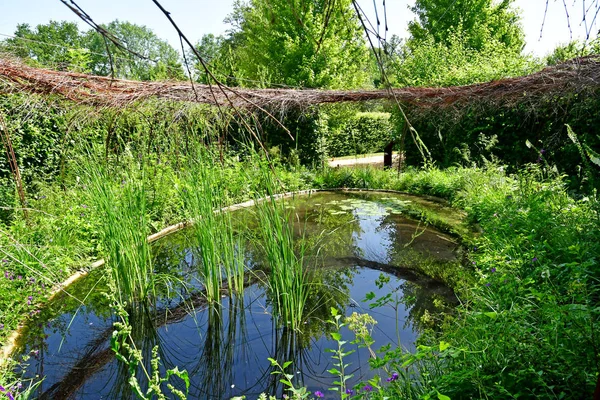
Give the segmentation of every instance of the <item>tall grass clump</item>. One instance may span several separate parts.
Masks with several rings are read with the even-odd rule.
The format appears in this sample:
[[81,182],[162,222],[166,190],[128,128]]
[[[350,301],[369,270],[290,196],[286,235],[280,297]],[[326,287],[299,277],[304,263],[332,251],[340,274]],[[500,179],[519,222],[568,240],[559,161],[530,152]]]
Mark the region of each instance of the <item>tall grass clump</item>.
[[[147,205],[147,192],[143,177],[134,176],[133,167],[126,174],[116,174],[107,167],[93,160],[84,167],[84,172],[89,189],[88,194],[90,205],[96,209],[102,222],[99,226],[99,232],[100,242],[105,254],[107,264],[113,281],[117,290],[117,300],[121,303],[141,301],[154,293],[154,278],[150,246],[146,240],[149,233],[149,225]],[[114,178],[120,175],[120,182]]]
[[214,155],[205,150],[199,150],[197,155],[188,161],[186,170],[181,174],[181,183],[180,194],[182,198],[186,215],[193,223],[192,231],[197,255],[200,261],[199,266],[199,273],[202,279],[207,300],[211,303],[218,303],[223,285],[223,280],[227,281],[227,288],[231,293],[235,292],[240,293],[243,289],[244,270],[245,270],[243,245],[241,240],[234,234],[231,217],[228,213],[220,212],[221,208],[225,206],[224,183],[220,178],[222,173]]
[[[306,305],[309,294],[309,285],[310,279],[304,265],[307,248],[304,240],[294,241],[294,226],[290,220],[285,201],[281,200],[277,201],[272,195],[262,201],[257,201],[255,208],[258,226],[258,235],[269,271],[268,276],[273,305],[273,311],[277,318],[280,325],[286,325],[298,331],[305,318]],[[269,172],[265,168],[263,172],[267,189],[267,193],[272,194],[275,184]]]

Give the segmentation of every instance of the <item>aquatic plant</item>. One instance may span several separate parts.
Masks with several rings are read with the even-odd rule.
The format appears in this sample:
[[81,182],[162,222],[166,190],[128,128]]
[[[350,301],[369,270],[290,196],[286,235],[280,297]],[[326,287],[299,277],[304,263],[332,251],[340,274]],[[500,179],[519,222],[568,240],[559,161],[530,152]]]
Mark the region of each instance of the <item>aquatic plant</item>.
[[[130,307],[128,312],[122,303],[117,300],[113,303],[118,319],[113,325],[115,329],[111,337],[110,346],[116,357],[126,369],[123,375],[135,395],[140,399],[145,400],[158,399],[163,400],[167,399],[163,386],[167,388],[171,394],[170,398],[186,399],[189,392],[190,380],[186,370],[181,371],[178,367],[167,369],[161,377],[161,367],[159,351],[159,344],[154,345],[149,355],[144,356],[144,350],[149,349],[148,342],[139,347],[137,342],[149,340],[153,341],[157,335],[154,327],[147,317],[145,305],[140,303],[135,307]],[[185,393],[174,386],[170,381],[171,377],[178,377],[185,385]],[[139,371],[144,379],[147,389],[143,390]],[[132,316],[137,322],[141,322],[142,328],[134,325],[139,325],[131,321]],[[149,336],[143,335],[143,331],[148,329],[152,332]],[[148,360],[150,365],[145,365]]]
[[115,182],[115,171],[111,171],[101,163],[91,161],[84,169],[86,183],[89,189],[88,194],[89,202],[99,214],[103,223],[99,225],[100,243],[106,255],[106,262],[117,291],[119,302],[132,302],[147,299],[148,295],[154,292],[155,275],[153,273],[151,252],[147,239],[149,232],[149,223],[147,205],[147,192],[143,177],[127,176],[134,173],[132,169],[126,171],[120,184]]
[[224,182],[219,178],[221,174],[218,162],[212,153],[198,148],[196,157],[191,157],[185,170],[181,175],[181,186],[179,192],[184,204],[184,208],[187,215],[194,223],[192,228],[195,251],[199,259],[199,271],[202,279],[207,300],[211,303],[219,303],[224,279],[227,283],[227,288],[230,293],[243,291],[243,282],[245,269],[243,244],[240,238],[235,236],[230,215],[219,211],[225,205]]
[[263,250],[268,270],[268,281],[274,313],[280,325],[287,325],[294,329],[299,329],[305,317],[305,307],[309,294],[309,273],[304,267],[304,261],[307,250],[304,240],[295,241],[293,224],[289,220],[289,212],[286,208],[286,204],[284,200],[276,201],[272,196],[263,201],[259,201],[255,207],[260,241],[260,246]]

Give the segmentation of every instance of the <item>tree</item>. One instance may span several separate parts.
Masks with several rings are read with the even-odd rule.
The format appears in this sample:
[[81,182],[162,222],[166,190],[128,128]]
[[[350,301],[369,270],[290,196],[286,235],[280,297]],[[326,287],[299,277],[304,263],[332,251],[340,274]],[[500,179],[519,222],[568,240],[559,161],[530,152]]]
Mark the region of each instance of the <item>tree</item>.
[[[233,49],[232,40],[221,35],[217,36],[213,34],[205,34],[195,46],[212,73],[220,81],[231,86],[237,86],[238,84],[235,79],[237,72],[237,58]],[[187,51],[187,59],[189,63],[194,65],[194,74],[197,81],[203,83],[209,83],[210,79],[207,73],[201,65],[199,61],[194,62],[196,56],[191,51]]]
[[515,0],[502,0],[498,2],[491,0],[417,0],[411,10],[417,14],[418,19],[409,23],[409,29],[412,45],[425,42],[430,36],[435,43],[449,44],[449,34],[458,34],[464,39],[467,46],[475,50],[481,50],[490,39],[502,44],[508,49],[512,50],[516,53],[520,53],[525,43],[523,30],[519,23],[520,19],[518,12],[510,7]]
[[180,59],[180,54],[166,41],[157,37],[153,31],[145,26],[141,26],[116,20],[102,27],[115,36],[130,52],[121,50],[113,43],[107,40],[95,30],[88,31],[85,36],[85,41],[91,52],[91,67],[94,74],[103,75],[110,75],[113,71],[116,76],[122,78],[145,80],[172,79],[185,79]]
[[111,75],[111,59],[115,77],[146,80],[166,79],[170,78],[185,79],[178,52],[165,41],[159,38],[147,27],[116,20],[103,27],[113,34],[125,47],[135,53],[140,54],[143,58],[117,48],[114,43],[107,41],[98,33],[92,29],[84,33],[80,32],[76,23],[64,21],[60,22],[51,21],[47,24],[39,24],[34,30],[27,24],[19,24],[14,34],[14,38],[7,39],[4,46],[6,50],[19,57],[27,59],[40,66],[104,75]]
[[18,24],[13,38],[6,39],[6,49],[17,56],[34,61],[37,65],[46,66],[54,68],[74,70],[82,72],[88,72],[90,59],[84,38],[75,23],[64,21],[60,22],[51,21],[47,24],[39,24],[34,30],[27,24]]
[[524,34],[519,21],[519,13],[510,7],[514,0],[417,0],[412,10],[417,13],[417,19],[409,24],[410,37],[403,45],[397,46],[389,51],[391,60],[387,62],[391,65],[389,77],[392,85],[409,86],[442,86],[463,85],[528,74],[541,67],[538,59],[521,54],[524,43]]
[[254,86],[270,86],[274,84],[284,84],[292,86],[331,88],[353,88],[363,86],[368,82],[369,74],[368,50],[365,45],[361,28],[351,6],[351,0],[251,0],[247,3],[235,2],[233,12],[226,21],[233,25],[229,35],[230,44],[236,53],[237,61],[237,77],[255,81]]
[[542,67],[541,63],[535,58],[518,54],[492,38],[485,41],[483,47],[479,49],[474,49],[469,45],[468,40],[458,33],[450,33],[444,43],[437,43],[430,37],[421,42],[419,46],[405,47],[401,53],[392,56],[391,66],[387,71],[392,71],[389,75],[393,85],[406,86],[430,86],[439,87],[463,85],[486,82],[502,78],[527,75]]

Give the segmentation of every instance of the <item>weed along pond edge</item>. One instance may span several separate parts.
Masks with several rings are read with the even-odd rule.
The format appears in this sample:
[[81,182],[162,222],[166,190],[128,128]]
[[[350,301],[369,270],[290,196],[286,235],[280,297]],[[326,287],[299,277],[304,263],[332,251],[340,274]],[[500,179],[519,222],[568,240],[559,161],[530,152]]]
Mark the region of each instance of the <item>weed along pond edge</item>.
[[[458,209],[451,207],[447,201],[438,197],[422,195],[415,195],[407,192],[385,189],[339,188],[332,189],[310,189],[277,194],[254,200],[250,200],[225,207],[215,211],[214,213],[229,212],[251,207],[266,200],[292,198],[298,196],[308,196],[315,193],[340,192],[360,192],[396,194],[421,199],[442,206],[456,217],[451,221],[441,218],[433,218],[429,215],[408,214],[415,220],[424,220],[428,223],[461,241],[474,232],[468,228],[464,212]],[[80,279],[86,277],[92,271],[104,265],[106,260],[100,259],[91,264],[88,268],[77,271],[67,279],[52,289],[45,304],[52,302],[58,295]],[[13,353],[18,347],[27,323],[23,322],[7,339],[0,352],[0,369],[6,368]],[[194,221],[183,221],[165,228],[147,237],[147,242],[151,243],[193,225]]]

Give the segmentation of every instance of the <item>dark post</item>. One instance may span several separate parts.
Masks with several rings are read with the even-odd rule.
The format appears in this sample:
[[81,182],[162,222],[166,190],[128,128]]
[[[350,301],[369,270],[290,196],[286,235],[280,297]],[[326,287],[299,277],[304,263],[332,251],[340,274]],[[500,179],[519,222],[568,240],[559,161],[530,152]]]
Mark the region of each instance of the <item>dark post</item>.
[[392,162],[393,156],[392,158],[393,152],[393,148],[395,143],[396,142],[392,141],[385,147],[384,152],[384,169],[390,169],[392,166]]

